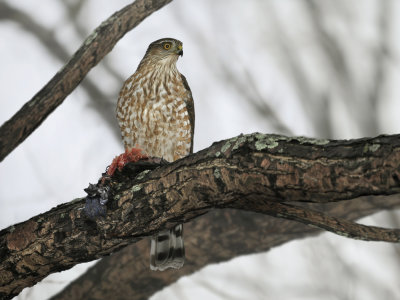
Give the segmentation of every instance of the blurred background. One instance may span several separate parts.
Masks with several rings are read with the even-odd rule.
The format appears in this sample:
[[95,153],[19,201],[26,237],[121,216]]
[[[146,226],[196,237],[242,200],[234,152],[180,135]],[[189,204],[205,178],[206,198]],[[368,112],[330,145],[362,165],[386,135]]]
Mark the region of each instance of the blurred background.
[[[95,182],[115,156],[123,151],[115,116],[116,101],[122,82],[134,72],[149,43],[163,37],[175,37],[184,43],[184,56],[178,61],[178,68],[186,77],[194,95],[196,114],[195,151],[208,147],[215,141],[254,131],[324,138],[345,139],[400,132],[399,112],[400,108],[400,2],[393,0],[306,0],[190,1],[176,0],[148,18],[124,37],[101,63],[93,69],[82,83],[31,136],[0,164],[0,229],[21,221],[85,194],[82,189]],[[396,245],[351,240],[325,233],[320,236],[291,242],[265,253],[237,258],[229,262],[210,266],[157,293],[152,299],[400,299],[400,246]],[[63,66],[91,32],[104,20],[132,1],[122,0],[64,0],[60,1],[2,0],[0,7],[0,123],[5,122],[49,80]],[[89,267],[93,262],[50,276],[32,288],[26,289],[15,299],[45,299],[56,293]],[[400,228],[399,210],[377,214],[360,221],[365,224]]]

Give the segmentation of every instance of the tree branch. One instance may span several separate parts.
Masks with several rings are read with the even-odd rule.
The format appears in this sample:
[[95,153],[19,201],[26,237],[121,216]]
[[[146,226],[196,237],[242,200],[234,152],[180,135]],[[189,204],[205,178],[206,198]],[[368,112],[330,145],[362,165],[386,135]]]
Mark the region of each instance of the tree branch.
[[[85,200],[79,199],[59,206],[27,221],[0,231],[0,296],[12,296],[18,294],[24,287],[32,285],[53,272],[67,269],[78,263],[93,260],[112,253],[160,230],[182,222],[186,222],[205,213],[214,208],[239,208],[290,219],[296,218],[306,224],[307,214],[301,220],[300,215],[292,212],[282,214],[289,207],[285,204],[279,208],[278,204],[283,202],[300,201],[320,203],[351,199],[364,195],[388,195],[400,192],[400,135],[384,136],[345,141],[331,141],[258,134],[240,136],[213,144],[211,147],[153,171],[133,172],[129,168],[111,178],[107,216],[93,221],[88,220],[82,212]],[[362,230],[354,231],[345,220],[335,224],[329,218],[324,219],[318,214],[311,212],[309,224],[327,224],[325,228],[331,227],[333,232],[349,232],[349,236],[368,239]],[[391,235],[399,238],[399,230],[392,230]],[[387,236],[383,235],[380,240],[385,240]]]
[[[67,61],[70,56],[68,52],[56,38],[54,29],[51,30],[41,25],[37,22],[29,15],[24,12],[14,8],[6,2],[0,2],[0,19],[7,20],[7,19],[15,22],[19,25],[27,32],[32,34],[43,46],[49,53],[62,62]],[[112,129],[116,137],[120,138],[120,131],[115,121],[115,117],[114,113],[115,109],[115,104],[112,98],[109,97],[103,93],[93,80],[86,78],[81,82],[81,87],[88,93],[89,97],[93,102],[92,106],[108,124],[110,129]],[[122,82],[125,80],[119,77],[117,82]],[[79,1],[77,5],[83,4],[83,1]],[[74,26],[77,22],[73,22]],[[76,10],[73,11],[76,15]],[[102,61],[105,63],[106,59]]]
[[156,1],[146,0],[137,0],[114,14],[100,25],[84,42],[71,59],[33,98],[29,101],[9,120],[0,127],[0,162],[32,133],[56,107],[60,105],[63,101],[75,88],[83,79],[89,71],[94,66],[109,52],[110,52],[119,39],[123,37],[127,32],[136,26],[145,18],[155,11],[172,1],[173,0],[160,0]]
[[[61,292],[53,297],[52,300],[87,299],[99,300],[114,298],[119,299],[142,300],[150,298],[154,293],[171,284],[183,276],[191,274],[205,266],[214,263],[220,263],[241,255],[264,252],[283,243],[322,232],[316,228],[281,218],[275,218],[256,213],[230,209],[214,210],[186,224],[184,230],[186,251],[187,255],[184,267],[178,270],[163,272],[152,272],[149,267],[149,243],[147,239],[128,246],[113,255],[102,259],[68,286]],[[328,214],[336,217],[352,220],[386,209],[392,209],[400,206],[400,197],[395,195],[383,197],[365,197],[352,200],[333,203],[319,204],[301,204],[306,208],[323,210]]]
[[[320,212],[311,209],[291,205],[265,201],[265,203],[257,203],[253,206],[251,206],[253,211],[277,217],[283,218],[300,222],[304,224],[314,226],[321,229],[332,232],[339,235],[350,238],[368,241],[382,241],[395,243],[400,242],[400,229],[389,229],[372,226],[361,225],[353,222],[332,217]],[[241,203],[237,208],[245,209]]]

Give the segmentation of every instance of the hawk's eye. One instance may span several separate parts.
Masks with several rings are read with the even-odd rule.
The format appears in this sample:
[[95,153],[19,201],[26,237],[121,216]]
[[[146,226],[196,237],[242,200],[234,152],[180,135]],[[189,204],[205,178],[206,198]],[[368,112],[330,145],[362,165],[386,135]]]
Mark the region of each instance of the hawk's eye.
[[169,50],[171,48],[171,44],[169,43],[165,43],[163,46],[163,47],[165,50]]

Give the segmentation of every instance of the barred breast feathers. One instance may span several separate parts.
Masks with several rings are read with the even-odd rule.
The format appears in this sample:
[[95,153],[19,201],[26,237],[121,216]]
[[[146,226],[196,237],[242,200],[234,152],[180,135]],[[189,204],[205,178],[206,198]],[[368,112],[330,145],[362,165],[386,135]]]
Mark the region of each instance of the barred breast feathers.
[[125,148],[141,147],[146,154],[162,157],[170,161],[183,157],[192,152],[193,146],[194,120],[193,114],[187,110],[193,110],[193,101],[185,77],[178,72],[176,65],[177,57],[168,57],[157,61],[143,59],[137,70],[125,83],[120,93],[117,115]]

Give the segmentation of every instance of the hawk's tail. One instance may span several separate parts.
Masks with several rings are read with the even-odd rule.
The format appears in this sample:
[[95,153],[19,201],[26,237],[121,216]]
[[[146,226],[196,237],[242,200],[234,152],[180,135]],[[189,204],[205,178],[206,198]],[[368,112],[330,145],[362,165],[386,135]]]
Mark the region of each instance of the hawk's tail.
[[150,265],[150,270],[157,270],[162,271],[168,268],[173,268],[178,269],[182,267],[184,263],[185,254],[183,240],[183,224],[180,224],[171,229],[161,231],[151,238]]

